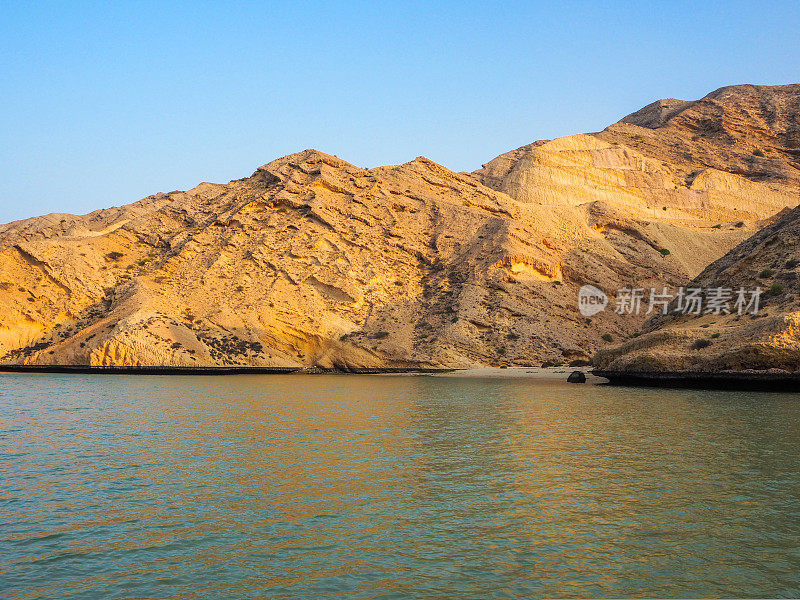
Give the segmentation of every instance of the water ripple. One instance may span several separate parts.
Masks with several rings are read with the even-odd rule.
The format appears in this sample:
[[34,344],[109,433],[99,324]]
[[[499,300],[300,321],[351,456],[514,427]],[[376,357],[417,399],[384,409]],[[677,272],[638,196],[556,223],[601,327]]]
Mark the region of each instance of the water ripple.
[[0,374],[0,597],[11,599],[60,598],[348,598],[506,598],[600,596],[630,597],[799,596],[800,590],[800,406],[792,395],[614,389],[503,379],[361,376],[140,377]]

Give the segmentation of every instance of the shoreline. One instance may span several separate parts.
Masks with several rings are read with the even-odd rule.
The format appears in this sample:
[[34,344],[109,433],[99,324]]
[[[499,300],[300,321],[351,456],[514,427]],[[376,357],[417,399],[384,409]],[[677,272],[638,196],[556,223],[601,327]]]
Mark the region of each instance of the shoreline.
[[633,371],[622,371],[593,369],[591,374],[608,379],[610,385],[618,386],[693,389],[708,389],[738,391],[800,391],[800,373],[757,371],[682,372],[672,371],[659,372]]
[[455,370],[448,373],[438,374],[437,377],[476,378],[530,379],[555,382],[566,382],[568,376],[575,371],[580,371],[586,375],[586,383],[569,385],[600,385],[607,384],[608,380],[593,374],[590,367],[563,367],[480,367]]
[[334,373],[351,374],[401,374],[405,373],[422,374],[438,374],[451,372],[455,369],[448,369],[417,367],[355,368],[347,370],[294,367],[269,367],[240,365],[199,367],[189,366],[107,366],[73,365],[0,365],[0,373],[51,373],[74,374],[113,374],[136,375],[228,375],[251,374],[330,374]]
[[101,375],[158,375],[171,376],[204,375],[213,376],[236,375],[267,375],[286,374],[309,375],[327,374],[346,375],[420,375],[455,378],[479,378],[530,379],[542,381],[565,382],[570,373],[579,370],[587,376],[586,384],[591,385],[605,384],[608,380],[593,375],[588,367],[575,368],[569,367],[504,367],[444,368],[420,367],[404,367],[329,369],[294,367],[213,366],[209,367],[142,366],[132,367],[107,367],[83,365],[0,365],[0,373],[82,374]]
[[384,375],[431,376],[445,378],[524,379],[546,382],[567,382],[567,378],[574,370],[586,374],[585,386],[606,385],[626,387],[640,387],[686,389],[710,389],[736,391],[800,391],[800,373],[756,371],[688,372],[655,372],[594,369],[590,367],[477,367],[465,368],[397,367],[330,369],[311,367],[250,366],[242,365],[198,367],[190,366],[101,366],[79,365],[0,365],[0,374],[50,374],[196,376],[254,375]]

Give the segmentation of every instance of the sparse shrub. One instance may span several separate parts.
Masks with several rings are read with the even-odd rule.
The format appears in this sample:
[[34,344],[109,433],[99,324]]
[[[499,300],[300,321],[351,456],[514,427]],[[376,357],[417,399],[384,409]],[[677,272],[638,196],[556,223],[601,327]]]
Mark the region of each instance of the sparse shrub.
[[770,269],[766,269],[762,270],[759,275],[760,278],[769,278],[773,276],[774,272]]
[[10,282],[4,281],[0,283],[0,290],[6,291],[7,290],[11,289],[14,285]]
[[738,221],[740,222],[735,223],[735,227],[738,228],[742,228],[744,226],[744,222],[742,221]]
[[509,332],[506,336],[506,338],[511,340],[515,340],[519,339],[520,335],[513,332]]
[[242,292],[244,291],[244,286],[240,285],[237,285],[235,289],[236,291],[241,293]]
[[601,336],[601,337],[604,341],[609,342],[613,342],[613,337],[611,334],[607,333],[606,333]]
[[497,351],[498,355],[503,356],[506,354],[506,349],[505,347],[501,347],[497,349]]
[[385,331],[379,331],[370,336],[374,339],[382,339],[387,337],[390,335],[389,332]]
[[701,349],[705,348],[711,345],[711,341],[707,339],[697,339],[692,345],[692,349],[698,350]]
[[451,319],[451,323],[455,323],[458,322],[459,318],[458,316],[453,316]]
[[800,260],[796,259],[791,259],[786,262],[785,267],[785,268],[789,269],[793,269],[794,268],[799,264],[800,264]]
[[712,228],[717,229],[721,229],[722,227],[722,225],[721,224],[717,224],[713,226],[712,227]]
[[667,207],[665,206],[663,206],[662,209],[663,211],[667,211]]
[[768,290],[768,294],[772,296],[776,296],[781,294],[784,292],[784,288],[782,284],[778,283],[774,283]]
[[662,255],[663,256],[667,257],[666,256],[671,254],[669,250],[665,248],[662,248],[658,250]]
[[755,156],[762,157],[764,156],[764,152],[763,151],[759,149],[756,149],[752,151],[752,154]]
[[711,338],[715,338],[713,339],[719,338],[721,334],[718,332],[716,332],[711,335]]
[[17,288],[19,292],[24,292],[22,293],[26,292],[26,289],[24,287],[20,286]]
[[105,257],[108,261],[117,261],[122,258],[124,254],[117,251],[113,251],[106,254]]

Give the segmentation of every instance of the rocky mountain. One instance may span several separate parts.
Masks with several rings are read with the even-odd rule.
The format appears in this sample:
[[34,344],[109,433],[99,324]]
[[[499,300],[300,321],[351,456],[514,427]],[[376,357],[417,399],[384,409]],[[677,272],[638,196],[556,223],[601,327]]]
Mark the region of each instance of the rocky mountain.
[[587,202],[609,202],[639,211],[645,217],[690,226],[738,219],[757,220],[778,207],[796,205],[800,183],[800,85],[770,86],[743,85],[722,88],[697,101],[662,100],[651,104],[596,134],[570,136],[551,141],[540,141],[500,156],[475,173],[482,182],[519,200],[549,204],[583,204]]
[[[594,362],[600,369],[649,373],[670,372],[710,372],[778,369],[793,372],[800,369],[800,221],[800,208],[795,208],[710,265],[686,287],[703,290],[706,305],[700,314],[684,314],[674,302],[671,313],[648,321],[642,335],[620,346],[598,352]],[[709,294],[719,298],[719,289],[731,291],[726,303],[708,303]],[[744,302],[737,305],[741,288],[745,290]],[[759,290],[757,306],[752,292]]]
[[598,135],[601,139],[622,144],[644,154],[658,156],[686,170],[687,180],[706,175],[709,169],[733,174],[755,181],[768,183],[771,187],[797,193],[800,164],[800,85],[776,86],[739,85],[721,88],[695,103],[669,99],[653,103],[621,120]]
[[[321,152],[308,150],[273,161],[246,178],[223,185],[204,183],[189,191],[156,194],[133,204],[80,216],[54,214],[0,226],[0,360],[6,363],[171,366],[237,365],[342,368],[564,363],[588,358],[608,335],[618,338],[637,330],[643,320],[607,311],[587,320],[577,312],[576,291],[586,282],[612,293],[622,286],[681,285],[755,231],[779,211],[798,204],[797,104],[800,86],[739,86],[718,91],[697,102],[664,101],[641,110],[602,132],[538,142],[500,156],[475,173],[455,173],[423,157],[402,165],[363,169]],[[706,135],[696,128],[715,116],[720,129]],[[740,137],[749,144],[747,154],[738,146]]]

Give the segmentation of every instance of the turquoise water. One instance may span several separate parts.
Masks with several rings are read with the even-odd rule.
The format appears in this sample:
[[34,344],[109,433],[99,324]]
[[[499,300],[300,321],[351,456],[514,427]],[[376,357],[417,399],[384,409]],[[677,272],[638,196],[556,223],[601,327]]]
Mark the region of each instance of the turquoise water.
[[9,599],[176,598],[415,598],[644,597],[800,597],[800,403],[797,396],[785,394],[646,390],[572,385],[525,380],[392,376],[308,376],[154,377],[148,376],[0,375],[0,597]]

